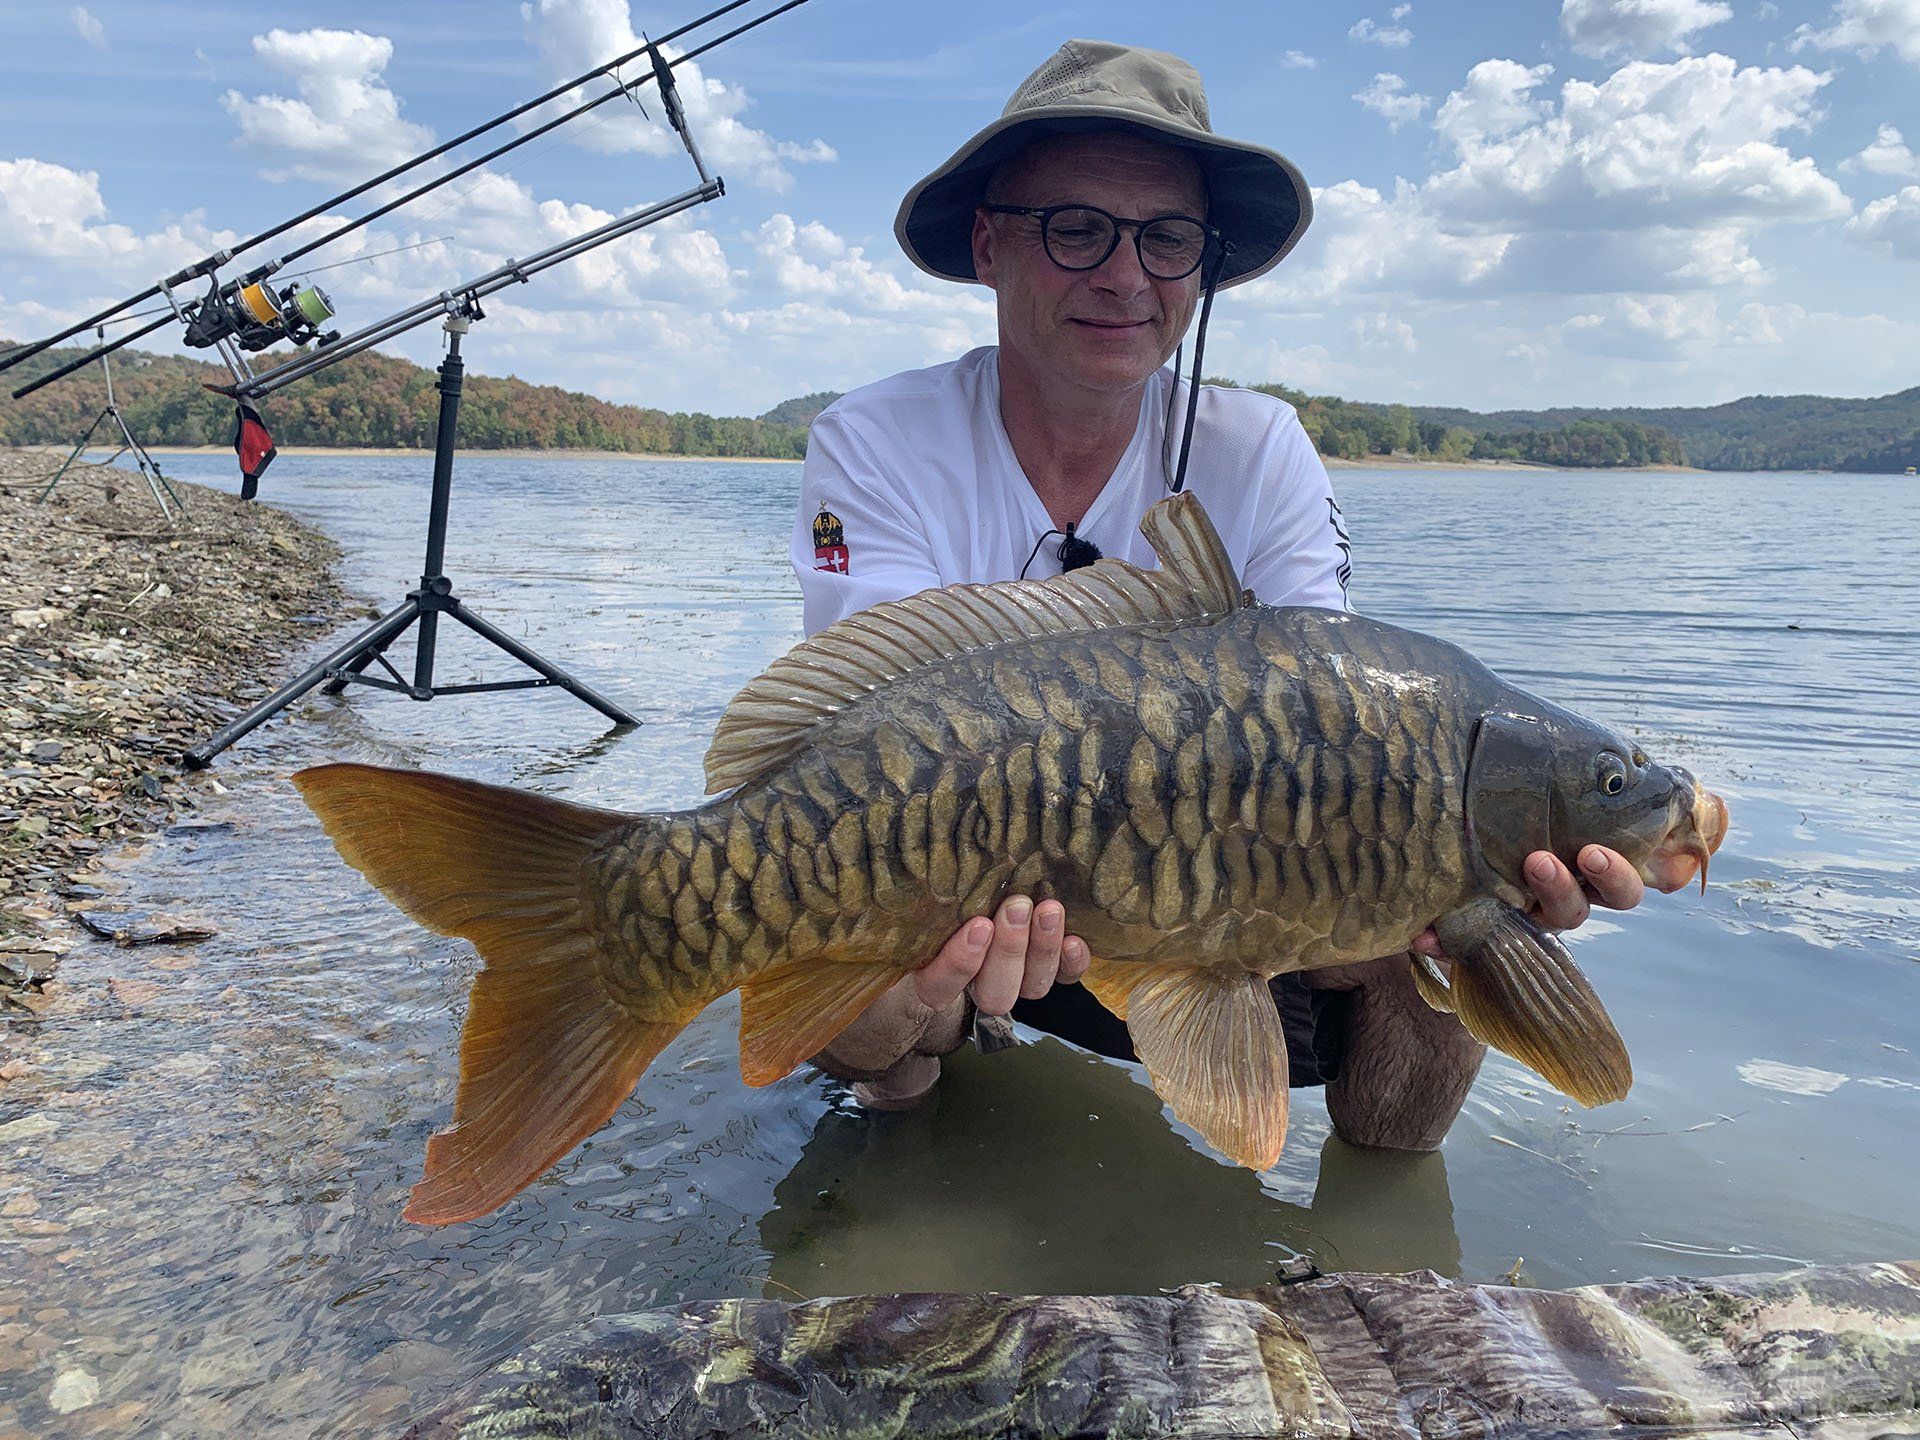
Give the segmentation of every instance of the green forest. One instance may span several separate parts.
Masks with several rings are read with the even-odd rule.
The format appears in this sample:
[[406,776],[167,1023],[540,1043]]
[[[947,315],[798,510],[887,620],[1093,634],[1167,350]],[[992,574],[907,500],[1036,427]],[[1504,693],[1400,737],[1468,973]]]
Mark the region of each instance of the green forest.
[[[1897,473],[1920,463],[1920,388],[1870,399],[1761,395],[1711,407],[1567,409],[1491,412],[1364,402],[1310,394],[1277,383],[1249,386],[1292,403],[1321,454],[1352,460],[1389,456],[1450,461],[1496,459],[1585,469],[1661,464],[1735,470],[1822,470]],[[839,395],[828,390],[786,400],[758,417],[731,417],[613,404],[577,392],[467,373],[459,434],[463,448],[590,449],[632,453],[794,459],[805,454],[806,426]],[[277,442],[286,445],[429,448],[439,403],[433,370],[369,352],[341,362],[268,398],[260,407]],[[233,433],[233,403],[204,387],[227,379],[224,369],[208,363],[126,349],[114,357],[115,390],[131,429],[147,445],[226,444]],[[98,413],[104,397],[97,375],[78,374],[21,400],[0,400],[0,445],[71,444]],[[6,377],[15,386],[83,353],[56,349],[25,363]]]

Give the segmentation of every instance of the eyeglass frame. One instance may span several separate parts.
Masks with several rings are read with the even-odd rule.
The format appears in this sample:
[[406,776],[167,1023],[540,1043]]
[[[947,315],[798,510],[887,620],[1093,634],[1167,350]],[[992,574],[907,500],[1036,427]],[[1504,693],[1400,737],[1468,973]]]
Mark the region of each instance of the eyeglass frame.
[[[1197,271],[1227,243],[1223,232],[1197,217],[1178,213],[1170,213],[1142,219],[1129,219],[1117,216],[1099,207],[1080,202],[1041,207],[983,204],[980,208],[985,213],[1039,218],[1043,252],[1056,267],[1074,273],[1093,271],[1106,264],[1118,247],[1123,227],[1132,227],[1137,260],[1143,273],[1154,279],[1169,282],[1183,280]],[[1047,240],[1047,233],[1053,216],[1068,210],[1087,210],[1104,217],[1113,227],[1110,245],[1098,260],[1086,265],[1068,265],[1058,259]],[[1142,245],[1145,228],[1168,219],[1183,221],[1199,226],[1204,233],[1200,254],[1191,267],[1176,276],[1161,275],[1149,269]]]

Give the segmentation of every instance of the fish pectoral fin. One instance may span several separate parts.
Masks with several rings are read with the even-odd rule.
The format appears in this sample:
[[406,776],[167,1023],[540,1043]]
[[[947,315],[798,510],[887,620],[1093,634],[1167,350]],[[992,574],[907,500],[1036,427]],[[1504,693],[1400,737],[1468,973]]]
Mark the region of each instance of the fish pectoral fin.
[[1441,973],[1437,963],[1430,957],[1417,953],[1410,953],[1412,975],[1416,990],[1423,1000],[1435,1011],[1450,1014],[1455,1012],[1450,983]]
[[1241,1165],[1264,1171],[1276,1162],[1284,1146],[1288,1115],[1288,1063],[1282,1023],[1267,981],[1253,973],[1168,965],[1123,967],[1143,971],[1124,1000],[1129,1033],[1155,1089],[1180,1120],[1196,1129],[1211,1145]]
[[748,1086],[771,1085],[819,1052],[907,972],[886,962],[840,962],[828,955],[780,967],[758,975],[741,987],[741,1073]]
[[1632,1085],[1632,1067],[1625,1045],[1605,1010],[1564,944],[1520,911],[1493,899],[1480,899],[1442,919],[1435,928],[1453,962],[1449,995],[1451,1007],[1474,1037],[1531,1067],[1557,1088],[1586,1106],[1622,1100]]

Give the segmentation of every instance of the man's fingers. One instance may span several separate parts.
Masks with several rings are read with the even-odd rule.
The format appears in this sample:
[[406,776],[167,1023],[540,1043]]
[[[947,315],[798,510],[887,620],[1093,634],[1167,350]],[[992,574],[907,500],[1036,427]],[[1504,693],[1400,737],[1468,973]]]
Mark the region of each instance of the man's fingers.
[[1581,873],[1593,891],[1598,903],[1607,908],[1618,910],[1633,909],[1644,898],[1645,885],[1635,868],[1617,853],[1599,845],[1588,845],[1577,857]]
[[1412,941],[1410,948],[1414,953],[1437,959],[1447,958],[1442,944],[1435,929],[1429,927]]
[[942,1009],[956,1001],[980,972],[995,930],[994,923],[983,916],[969,921],[956,932],[929,963],[914,972],[915,987],[921,1003],[932,1009]]
[[1091,954],[1084,940],[1077,936],[1070,935],[1063,941],[1056,983],[1073,983],[1079,981],[1085,974],[1090,964]]
[[1034,908],[1025,961],[1024,975],[1018,991],[1021,998],[1038,999],[1051,989],[1060,965],[1065,931],[1065,909],[1058,901],[1044,900]]
[[985,959],[972,983],[973,998],[980,1011],[988,1015],[1008,1014],[1020,992],[1025,973],[1033,912],[1032,901],[1025,896],[1013,896],[1004,901],[995,917]]
[[1529,887],[1538,905],[1540,922],[1546,928],[1558,931],[1575,928],[1586,920],[1590,911],[1589,901],[1580,883],[1557,857],[1546,851],[1535,851],[1526,860],[1525,873]]

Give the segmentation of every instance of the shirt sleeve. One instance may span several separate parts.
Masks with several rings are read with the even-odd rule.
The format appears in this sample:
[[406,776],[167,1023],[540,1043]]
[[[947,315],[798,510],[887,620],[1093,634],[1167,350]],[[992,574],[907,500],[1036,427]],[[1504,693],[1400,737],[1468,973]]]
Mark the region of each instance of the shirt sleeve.
[[898,476],[887,473],[872,450],[842,418],[828,411],[816,419],[810,431],[799,502],[790,545],[790,559],[803,596],[804,630],[810,636],[841,619],[882,602],[901,599],[941,584],[933,548],[922,515],[900,488]]
[[1347,594],[1351,571],[1351,546],[1347,528],[1323,462],[1289,406],[1271,448],[1264,478],[1268,497],[1259,512],[1263,519],[1250,550],[1243,581],[1264,604],[1299,605],[1340,610],[1350,609]]

